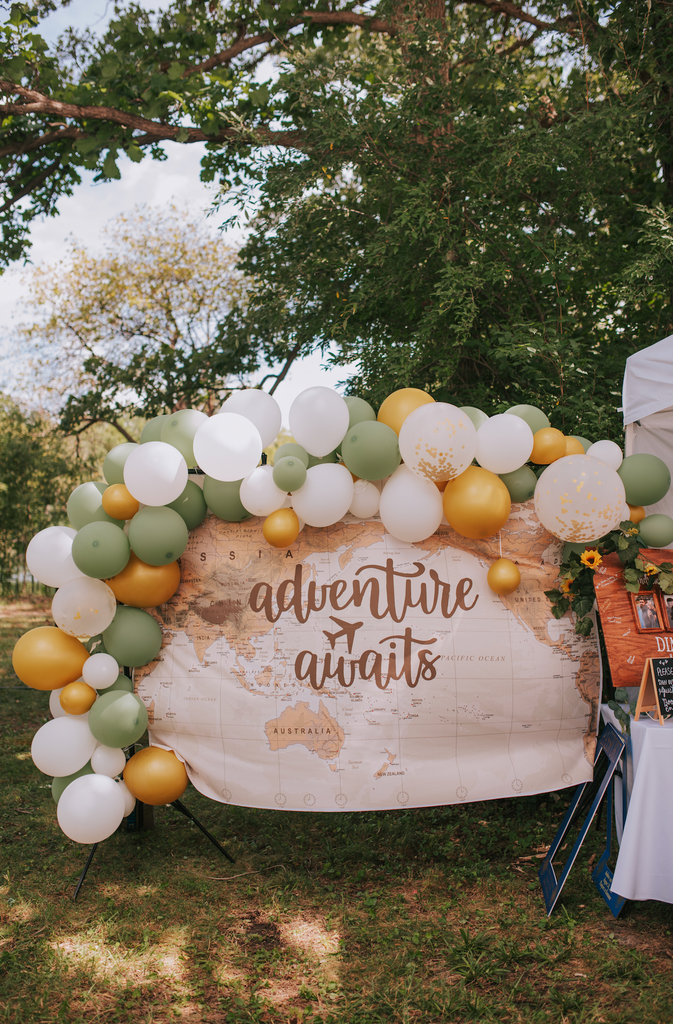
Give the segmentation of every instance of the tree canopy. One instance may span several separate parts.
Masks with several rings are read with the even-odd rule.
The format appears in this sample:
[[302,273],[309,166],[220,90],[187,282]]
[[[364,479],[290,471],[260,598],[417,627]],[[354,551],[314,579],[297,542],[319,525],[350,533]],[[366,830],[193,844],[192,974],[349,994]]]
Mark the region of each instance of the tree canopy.
[[106,179],[120,176],[119,155],[164,157],[163,143],[205,144],[202,175],[220,181],[223,198],[236,197],[252,221],[240,261],[252,284],[246,300],[223,318],[219,336],[222,353],[255,352],[281,366],[319,344],[341,362],[358,360],[361,373],[349,386],[376,401],[399,385],[425,386],[435,397],[479,404],[490,413],[524,400],[541,404],[560,428],[598,437],[617,433],[620,383],[626,355],[671,331],[670,207],[673,184],[673,10],[662,0],[515,3],[510,0],[329,0],[246,3],[194,0],[153,16],[133,5],[120,9],[101,39],[69,33],[51,53],[39,35],[39,16],[17,4],[3,30],[0,88],[4,95],[0,150],[4,188],[2,258],[7,262],[25,251],[31,217],[54,212],[58,198],[75,188],[83,167]]

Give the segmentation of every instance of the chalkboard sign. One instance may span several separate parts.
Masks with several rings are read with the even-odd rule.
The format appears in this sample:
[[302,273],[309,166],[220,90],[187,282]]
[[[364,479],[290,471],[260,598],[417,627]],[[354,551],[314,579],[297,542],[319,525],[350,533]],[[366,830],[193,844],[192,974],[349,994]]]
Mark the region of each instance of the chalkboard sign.
[[656,712],[660,724],[664,725],[664,716],[673,716],[673,658],[647,658],[645,663],[634,719],[638,720],[641,713]]

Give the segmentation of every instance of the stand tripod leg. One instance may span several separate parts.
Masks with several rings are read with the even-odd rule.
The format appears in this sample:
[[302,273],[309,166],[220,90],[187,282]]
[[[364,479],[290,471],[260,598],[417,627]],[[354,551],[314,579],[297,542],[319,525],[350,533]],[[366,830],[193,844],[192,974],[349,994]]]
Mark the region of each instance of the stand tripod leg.
[[94,843],[91,849],[82,872],[76,885],[72,900],[76,900],[94,856],[98,843]]
[[235,863],[235,859],[230,855],[201,823],[182,803],[179,799],[172,802],[172,806],[194,823],[219,851],[226,858],[232,863]]

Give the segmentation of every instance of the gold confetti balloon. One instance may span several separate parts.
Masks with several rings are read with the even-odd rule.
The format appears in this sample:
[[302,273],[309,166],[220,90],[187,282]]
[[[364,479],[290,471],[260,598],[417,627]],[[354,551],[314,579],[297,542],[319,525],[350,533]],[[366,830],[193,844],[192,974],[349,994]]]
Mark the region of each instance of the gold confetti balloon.
[[616,528],[624,518],[625,492],[623,483],[616,471],[599,460],[587,455],[573,455],[555,461],[540,475],[535,492],[535,506],[538,517],[543,526],[559,539],[573,543],[583,543],[590,542]]
[[436,483],[451,481],[463,473],[472,462],[477,448],[477,432],[467,412],[447,403],[434,402],[417,408],[407,416],[399,432],[400,453],[406,466],[419,476]]

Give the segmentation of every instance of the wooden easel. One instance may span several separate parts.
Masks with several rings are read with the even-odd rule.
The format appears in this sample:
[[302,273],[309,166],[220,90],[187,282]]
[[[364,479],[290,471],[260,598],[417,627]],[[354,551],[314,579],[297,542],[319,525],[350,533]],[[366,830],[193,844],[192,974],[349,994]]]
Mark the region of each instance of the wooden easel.
[[641,712],[648,713],[655,711],[661,725],[665,724],[661,710],[658,693],[654,678],[654,672],[651,658],[646,658],[634,717],[635,722],[638,720]]

